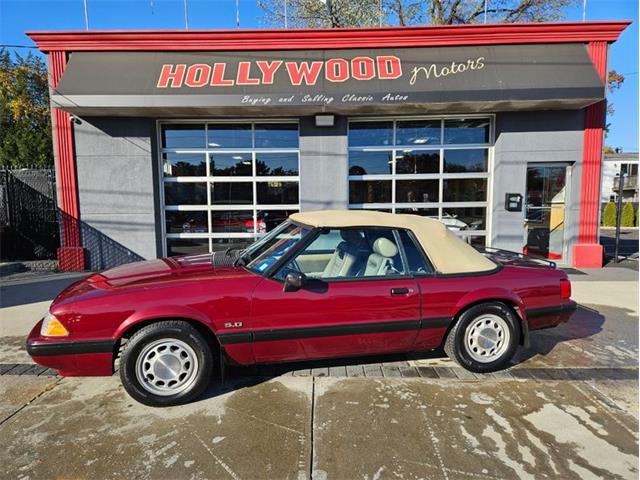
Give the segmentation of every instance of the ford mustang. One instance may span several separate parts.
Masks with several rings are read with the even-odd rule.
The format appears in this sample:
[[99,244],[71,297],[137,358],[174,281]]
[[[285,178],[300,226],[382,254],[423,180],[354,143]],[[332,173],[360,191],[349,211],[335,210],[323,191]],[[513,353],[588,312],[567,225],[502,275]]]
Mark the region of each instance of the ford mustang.
[[117,363],[122,384],[134,399],[151,406],[168,406],[187,402],[199,397],[227,361],[237,365],[443,349],[450,358],[469,371],[484,373],[506,368],[520,345],[528,345],[529,331],[554,326],[568,319],[575,309],[568,278],[555,264],[497,250],[477,251],[436,220],[416,216],[364,211],[321,211],[295,214],[246,249],[133,263],[92,275],[69,286],[55,298],[46,316],[37,323],[27,338],[27,350],[36,363],[59,370],[62,376],[112,375]]

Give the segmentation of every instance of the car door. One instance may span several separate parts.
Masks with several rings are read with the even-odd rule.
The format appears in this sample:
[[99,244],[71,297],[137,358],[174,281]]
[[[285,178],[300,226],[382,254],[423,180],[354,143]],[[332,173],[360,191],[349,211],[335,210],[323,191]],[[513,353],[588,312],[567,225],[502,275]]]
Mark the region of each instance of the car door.
[[[255,289],[252,298],[252,326],[254,330],[254,355],[258,362],[369,354],[409,350],[413,345],[420,323],[420,297],[416,282],[407,271],[398,233],[390,229],[361,229],[326,229],[317,233],[317,237],[298,253],[272,277],[265,278]],[[282,291],[287,271],[303,272],[307,278],[306,286],[296,291]]]

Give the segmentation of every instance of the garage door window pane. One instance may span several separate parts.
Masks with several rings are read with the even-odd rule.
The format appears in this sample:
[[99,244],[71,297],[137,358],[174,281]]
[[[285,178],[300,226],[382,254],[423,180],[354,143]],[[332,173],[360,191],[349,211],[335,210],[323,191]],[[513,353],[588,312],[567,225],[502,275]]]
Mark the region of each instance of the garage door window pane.
[[401,214],[409,214],[435,218],[437,219],[439,215],[438,208],[429,208],[425,209],[417,208],[400,208],[396,209],[396,213]]
[[398,121],[396,128],[396,145],[439,145],[441,142],[441,120],[419,120],[417,121]]
[[252,137],[251,124],[233,125],[208,124],[208,148],[252,148]]
[[361,175],[384,174],[392,174],[392,151],[376,151],[372,152],[352,151],[349,154],[349,175]]
[[268,153],[258,152],[256,155],[256,175],[261,176],[297,176],[299,172],[298,161],[298,152],[286,153]]
[[484,230],[485,228],[486,209],[482,207],[453,208],[444,207],[442,221],[449,227],[454,230]]
[[391,202],[391,181],[349,181],[349,199],[350,203],[382,203]]
[[167,238],[167,256],[176,256],[200,254],[209,253],[209,241],[205,238],[201,239]]
[[487,183],[486,179],[446,179],[444,183],[443,201],[448,202],[463,202],[486,201],[487,197]]
[[255,124],[255,148],[298,148],[298,124]]
[[439,173],[440,156],[439,151],[398,151],[396,155],[396,174],[426,174]]
[[206,138],[204,125],[192,124],[185,124],[183,125],[164,125],[162,128],[162,147],[168,149],[193,148],[204,149],[206,146]]
[[444,150],[444,173],[487,172],[488,158],[488,150],[484,149],[472,149],[468,150]]
[[348,142],[350,147],[359,146],[368,146],[393,145],[393,122],[354,122],[349,124],[349,131]]
[[401,203],[409,203],[420,202],[425,203],[434,202],[438,202],[438,180],[408,180],[404,181],[396,181],[396,202]]
[[250,209],[249,211],[211,211],[211,217],[212,233],[237,232],[253,232],[253,213]]
[[230,204],[253,204],[253,192],[252,183],[248,182],[234,182],[232,183],[216,182],[211,185],[211,202],[213,205]]
[[207,202],[206,183],[172,183],[165,183],[165,205],[201,205],[206,206]]
[[298,182],[257,182],[257,203],[265,205],[292,204],[297,204],[299,200],[298,193]]
[[206,154],[190,154],[162,153],[163,163],[163,173],[165,177],[190,176],[206,176]]
[[243,249],[253,242],[253,240],[249,238],[213,238],[212,241],[212,248],[211,246],[213,252],[223,252],[230,248],[242,250]]
[[480,144],[489,142],[490,121],[487,117],[486,119],[467,119],[445,120],[444,144]]
[[166,233],[208,233],[208,220],[206,211],[167,211],[165,215],[166,223]]
[[215,153],[210,154],[210,171],[212,176],[252,176],[252,157],[251,153],[235,153],[231,154]]
[[298,212],[298,210],[261,210],[257,212],[258,227],[257,229],[258,233],[264,233],[270,231],[284,221],[291,215]]

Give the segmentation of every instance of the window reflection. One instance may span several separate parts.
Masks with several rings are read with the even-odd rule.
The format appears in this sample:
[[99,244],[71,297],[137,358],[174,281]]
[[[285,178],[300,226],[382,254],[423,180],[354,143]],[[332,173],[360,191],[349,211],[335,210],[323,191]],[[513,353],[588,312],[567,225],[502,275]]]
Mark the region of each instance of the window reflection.
[[485,228],[486,209],[482,207],[451,208],[443,207],[442,222],[453,230],[484,230]]
[[197,148],[202,149],[206,147],[205,130],[204,125],[198,124],[185,124],[171,125],[170,124],[162,126],[162,147],[169,149],[192,148]]
[[298,124],[255,124],[255,148],[297,148],[299,143]]
[[253,203],[253,188],[251,182],[215,182],[211,184],[211,204],[249,204]]
[[208,233],[208,220],[206,211],[165,211],[166,229],[166,233]]
[[298,152],[284,153],[270,153],[258,152],[256,155],[256,175],[261,176],[297,176],[299,172],[298,161]]
[[208,239],[203,239],[167,238],[167,256],[177,256],[201,254],[208,253],[209,251],[209,243]]
[[260,204],[272,205],[285,204],[297,204],[299,200],[298,195],[298,182],[258,182],[256,186],[257,188],[257,203]]
[[489,134],[490,120],[487,118],[479,119],[467,119],[445,120],[444,144],[480,144],[489,142]]
[[398,121],[396,125],[396,145],[439,145],[441,141],[441,120],[413,120],[411,121]]
[[252,176],[252,160],[251,153],[234,153],[230,154],[224,153],[212,153],[210,156],[210,171],[212,176]]
[[238,232],[253,232],[253,211],[217,211],[215,210],[211,212],[211,224],[213,233]]
[[448,202],[463,202],[486,201],[487,185],[487,179],[473,178],[471,179],[448,179],[444,180],[443,201]]
[[371,151],[367,152],[359,151],[351,151],[349,154],[349,175],[360,175],[383,174],[388,174],[392,173],[392,151]]
[[423,203],[438,202],[438,180],[404,180],[402,181],[396,181],[396,202],[401,203],[413,203],[418,202]]
[[444,150],[444,173],[450,173],[484,172],[488,170],[488,149],[462,149],[460,150]]
[[172,183],[165,183],[165,205],[207,205],[206,183]]
[[163,165],[163,173],[165,177],[170,176],[206,176],[206,155],[201,153],[199,154],[190,154],[162,153]]
[[396,174],[422,174],[439,173],[440,155],[439,151],[426,151],[404,150],[398,150],[396,154]]
[[410,214],[422,216],[427,217],[438,218],[439,213],[437,208],[401,208],[400,209],[396,209],[396,213],[401,214]]
[[349,146],[368,146],[393,145],[393,122],[388,121],[386,122],[353,122],[349,124],[348,142]]
[[350,203],[374,203],[391,202],[391,181],[349,181],[349,199]]
[[233,124],[229,125],[213,124],[208,124],[208,138],[207,143],[209,148],[252,148],[252,138],[251,125],[243,124]]

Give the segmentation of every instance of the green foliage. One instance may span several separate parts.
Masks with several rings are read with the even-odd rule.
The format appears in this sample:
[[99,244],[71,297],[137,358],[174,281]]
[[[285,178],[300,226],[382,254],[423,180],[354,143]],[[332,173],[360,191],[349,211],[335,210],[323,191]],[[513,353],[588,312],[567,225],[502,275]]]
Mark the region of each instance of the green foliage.
[[626,202],[623,207],[621,217],[621,227],[634,227],[634,209],[632,203]]
[[602,217],[602,226],[615,226],[616,222],[616,206],[613,201],[609,201],[606,205]]
[[[377,0],[259,0],[258,5],[264,12],[264,22],[270,26],[284,27],[286,1],[288,25],[291,28],[313,28],[360,27],[384,25],[406,25],[483,23],[485,14],[485,0],[382,0],[382,4]],[[534,22],[559,20],[563,18],[566,7],[578,4],[577,0],[493,0],[487,4],[487,23],[516,22]],[[382,5],[382,15],[380,15],[380,5]]]
[[13,57],[6,49],[0,49],[0,168],[21,168],[29,166],[45,167],[53,164],[49,99],[46,64],[42,59],[30,53],[24,58],[16,53]]

